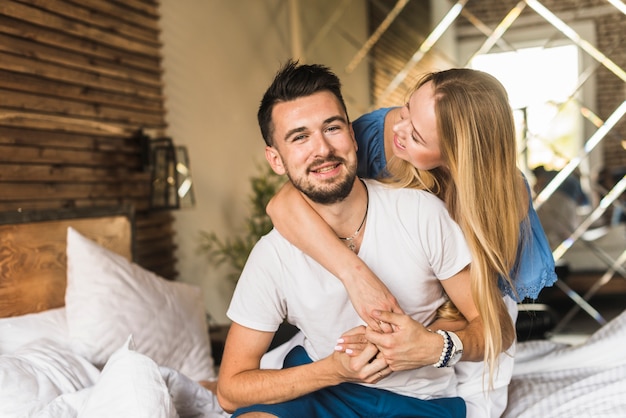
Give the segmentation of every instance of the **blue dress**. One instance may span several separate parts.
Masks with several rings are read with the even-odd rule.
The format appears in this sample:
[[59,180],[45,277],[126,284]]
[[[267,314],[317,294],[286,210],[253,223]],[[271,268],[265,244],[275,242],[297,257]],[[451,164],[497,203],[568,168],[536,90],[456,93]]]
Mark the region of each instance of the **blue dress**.
[[[527,216],[521,223],[520,234],[520,249],[516,262],[516,266],[511,273],[515,287],[515,291],[501,278],[499,285],[504,295],[508,295],[519,302],[527,298],[536,299],[543,288],[554,284],[557,278],[553,256],[545,233],[532,203],[530,198]],[[369,113],[365,114],[353,121],[353,127],[358,147],[357,155],[358,159],[358,176],[365,178],[378,178],[385,175],[386,160],[384,149],[384,121],[387,114],[392,108],[382,108]],[[526,180],[527,190],[530,196],[530,188]]]
[[358,164],[357,171],[357,175],[362,178],[377,178],[384,176],[386,164],[384,145],[384,121],[387,113],[394,108],[383,108],[363,115],[357,119],[352,123],[358,147],[357,152]]

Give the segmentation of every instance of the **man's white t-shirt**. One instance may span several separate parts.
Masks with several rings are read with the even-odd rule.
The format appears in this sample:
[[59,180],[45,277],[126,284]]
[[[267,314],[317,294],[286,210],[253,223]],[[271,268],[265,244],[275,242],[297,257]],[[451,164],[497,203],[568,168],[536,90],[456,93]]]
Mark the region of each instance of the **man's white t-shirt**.
[[[415,320],[426,325],[433,321],[437,308],[446,300],[439,280],[444,280],[458,273],[470,263],[471,255],[459,226],[451,219],[442,201],[428,192],[411,189],[392,188],[372,180],[366,180],[369,197],[368,213],[359,255],[396,297],[401,308]],[[232,321],[249,328],[273,333],[285,319],[304,333],[304,347],[314,362],[331,354],[339,337],[346,331],[364,323],[353,308],[342,282],[311,258],[290,243],[273,229],[257,243],[250,255],[235,290],[227,315]],[[409,396],[425,399],[456,396],[456,382],[452,368],[439,369],[428,366],[419,369],[393,373],[373,386]]]

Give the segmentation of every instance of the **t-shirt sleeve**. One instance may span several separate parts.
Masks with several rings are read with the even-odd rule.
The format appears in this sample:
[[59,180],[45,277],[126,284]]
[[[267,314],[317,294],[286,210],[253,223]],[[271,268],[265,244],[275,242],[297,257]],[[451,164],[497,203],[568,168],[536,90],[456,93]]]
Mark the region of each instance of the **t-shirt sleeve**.
[[275,241],[265,235],[255,246],[251,252],[237,284],[227,312],[228,318],[241,325],[256,330],[267,332],[275,332],[286,316],[286,305],[283,303],[284,299],[280,291],[280,260],[279,253],[274,245]]

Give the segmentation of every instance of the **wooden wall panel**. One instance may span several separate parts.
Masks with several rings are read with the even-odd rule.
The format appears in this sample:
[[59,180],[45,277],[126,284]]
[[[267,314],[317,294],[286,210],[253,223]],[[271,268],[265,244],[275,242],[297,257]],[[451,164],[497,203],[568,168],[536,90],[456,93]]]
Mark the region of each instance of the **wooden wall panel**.
[[0,8],[0,211],[106,206],[132,204],[136,213],[136,262],[166,278],[176,278],[173,216],[167,211],[150,211],[151,176],[144,170],[141,145],[132,135],[141,128],[155,136],[162,135],[166,126],[162,87],[158,5],[157,0],[2,0]]
[[[451,66],[449,58],[443,56],[438,50],[434,49],[427,53],[420,62],[411,69],[402,83],[391,92],[385,92],[397,74],[401,72],[424,41],[434,26],[431,20],[431,7],[429,1],[409,1],[372,49],[370,62],[372,85],[372,101],[378,107],[397,106],[404,103],[407,98],[407,94],[413,87],[420,75],[427,71]],[[397,4],[396,0],[368,1],[370,34],[375,32]]]

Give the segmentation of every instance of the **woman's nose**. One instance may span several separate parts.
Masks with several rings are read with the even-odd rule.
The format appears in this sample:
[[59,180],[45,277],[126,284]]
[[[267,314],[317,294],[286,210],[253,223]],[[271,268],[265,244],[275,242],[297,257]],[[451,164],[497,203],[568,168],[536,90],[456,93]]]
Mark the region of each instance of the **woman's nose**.
[[406,136],[412,127],[409,117],[408,112],[404,113],[405,106],[400,114],[400,119],[394,124],[393,129],[394,133],[400,136]]

